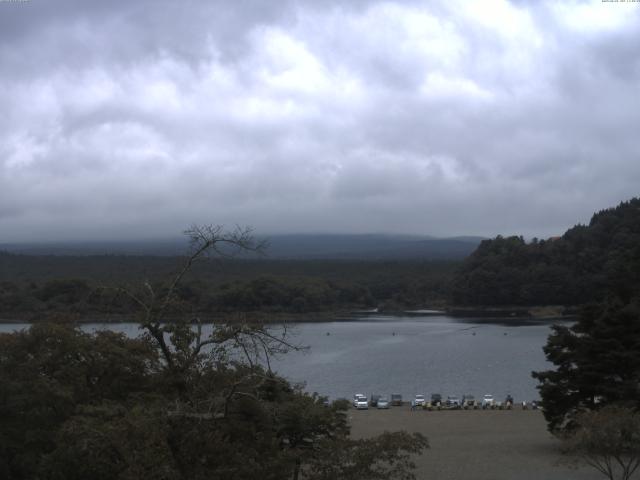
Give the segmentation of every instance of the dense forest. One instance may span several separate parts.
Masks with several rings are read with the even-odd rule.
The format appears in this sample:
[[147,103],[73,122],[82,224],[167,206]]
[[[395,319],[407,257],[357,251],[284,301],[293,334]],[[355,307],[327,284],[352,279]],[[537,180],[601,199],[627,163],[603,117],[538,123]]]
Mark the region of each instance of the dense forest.
[[[453,260],[259,259],[206,259],[195,266],[179,290],[180,312],[205,315],[233,312],[292,313],[330,312],[374,308],[387,311],[426,307],[467,306],[481,307],[549,305],[575,306],[602,299],[612,290],[622,298],[630,298],[640,287],[640,198],[594,214],[588,225],[576,225],[560,237],[527,241],[522,237],[501,237],[482,241],[476,250],[462,262]],[[137,284],[144,280],[162,290],[162,280],[170,276],[185,259],[179,256],[107,255],[30,255],[0,252],[0,318],[41,318],[43,314],[73,313],[79,315],[128,315],[132,310],[131,300],[121,295],[115,287]]]
[[628,299],[640,288],[640,198],[635,198],[617,206],[594,214],[588,225],[578,225],[570,229],[562,237],[527,242],[521,237],[503,237],[482,241],[477,250],[464,261],[452,283],[452,302],[458,305],[580,305],[588,302],[601,300],[608,292],[615,291],[620,297]]
[[[336,311],[377,307],[388,310],[445,304],[450,290],[449,284],[458,261],[393,261],[204,259],[196,265],[178,292],[182,314],[186,311],[203,315],[230,312],[299,313]],[[6,318],[40,317],[44,314],[73,313],[80,315],[107,314],[125,315],[132,311],[131,300],[120,294],[115,287],[138,284],[145,279],[161,290],[163,281],[185,261],[183,257],[137,256],[114,255],[86,256],[22,255],[0,252],[0,316]]]

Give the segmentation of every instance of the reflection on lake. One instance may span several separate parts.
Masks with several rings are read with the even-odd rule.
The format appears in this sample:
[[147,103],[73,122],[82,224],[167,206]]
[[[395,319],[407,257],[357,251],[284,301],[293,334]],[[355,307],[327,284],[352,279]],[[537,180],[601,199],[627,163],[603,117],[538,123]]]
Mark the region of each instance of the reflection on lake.
[[[310,346],[308,352],[292,352],[273,361],[272,368],[296,383],[306,381],[306,389],[332,397],[350,397],[355,393],[400,393],[408,399],[418,393],[473,394],[478,398],[489,392],[501,401],[510,392],[517,401],[539,398],[530,371],[550,368],[541,350],[550,331],[548,323],[493,322],[486,320],[465,320],[442,316],[407,317],[371,316],[336,322],[301,323],[289,328],[295,343]],[[133,336],[139,335],[137,324],[87,324],[82,327],[87,330],[107,328]],[[23,328],[24,324],[0,324],[0,332]]]

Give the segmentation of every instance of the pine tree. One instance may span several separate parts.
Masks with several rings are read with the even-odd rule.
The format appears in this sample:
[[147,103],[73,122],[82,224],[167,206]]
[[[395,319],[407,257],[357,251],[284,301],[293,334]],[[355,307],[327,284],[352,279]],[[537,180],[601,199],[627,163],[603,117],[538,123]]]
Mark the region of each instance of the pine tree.
[[544,411],[550,430],[555,432],[571,428],[575,416],[585,410],[593,410],[609,404],[623,404],[640,408],[640,297],[625,303],[617,298],[610,298],[601,304],[585,307],[579,320],[573,327],[555,326],[544,349],[547,359],[556,366],[555,370],[533,372],[533,376],[541,382],[538,388],[543,399]]

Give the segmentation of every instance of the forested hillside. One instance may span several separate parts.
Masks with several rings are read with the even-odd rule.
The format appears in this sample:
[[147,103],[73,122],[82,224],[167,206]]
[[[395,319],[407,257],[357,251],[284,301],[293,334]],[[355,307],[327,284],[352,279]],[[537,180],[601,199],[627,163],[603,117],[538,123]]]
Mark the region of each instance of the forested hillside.
[[[214,314],[220,312],[286,312],[295,313],[333,311],[379,307],[389,310],[446,304],[450,290],[449,283],[457,262],[433,261],[253,260],[204,260],[196,265],[177,293],[184,310],[200,314]],[[184,261],[183,257],[126,256],[120,255],[85,256],[37,256],[0,253],[0,318],[16,318],[44,313],[109,314],[126,314],[134,309],[130,299],[116,293],[112,287],[138,285],[147,280],[160,292],[163,287],[163,281],[170,277]]]
[[499,237],[481,242],[476,251],[465,260],[457,272],[452,285],[452,303],[459,305],[539,305],[550,304],[579,305],[587,302],[601,300],[610,290],[623,298],[629,298],[640,289],[640,198],[635,198],[617,206],[594,214],[588,225],[578,225],[568,230],[562,237],[528,242],[521,237]]
[[[461,263],[453,261],[399,260],[253,260],[247,259],[204,261],[194,267],[192,274],[178,293],[189,310],[200,313],[246,311],[301,313],[377,307],[388,310],[438,305],[473,306],[577,305],[600,300],[611,290],[624,300],[640,290],[640,199],[635,198],[616,207],[595,213],[588,225],[578,225],[570,229],[561,237],[526,242],[522,237],[501,237],[482,241],[476,250]],[[167,278],[183,262],[181,257],[111,255],[76,256],[24,255],[0,252],[0,315],[6,318],[41,312],[72,312],[82,315],[96,313],[127,313],[133,307],[127,299],[115,295],[108,287],[139,284],[147,279],[161,289],[161,280]]]

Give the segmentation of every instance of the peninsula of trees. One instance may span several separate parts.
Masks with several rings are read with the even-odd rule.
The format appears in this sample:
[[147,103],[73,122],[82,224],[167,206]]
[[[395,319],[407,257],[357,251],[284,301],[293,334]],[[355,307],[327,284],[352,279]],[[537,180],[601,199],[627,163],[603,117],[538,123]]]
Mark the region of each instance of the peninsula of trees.
[[635,198],[594,214],[588,225],[576,225],[560,237],[543,240],[534,239],[528,243],[521,237],[503,237],[482,241],[477,249],[462,264],[456,274],[451,286],[451,302],[456,305],[500,306],[505,305],[579,305],[601,300],[612,290],[627,300],[640,288],[640,198]]

